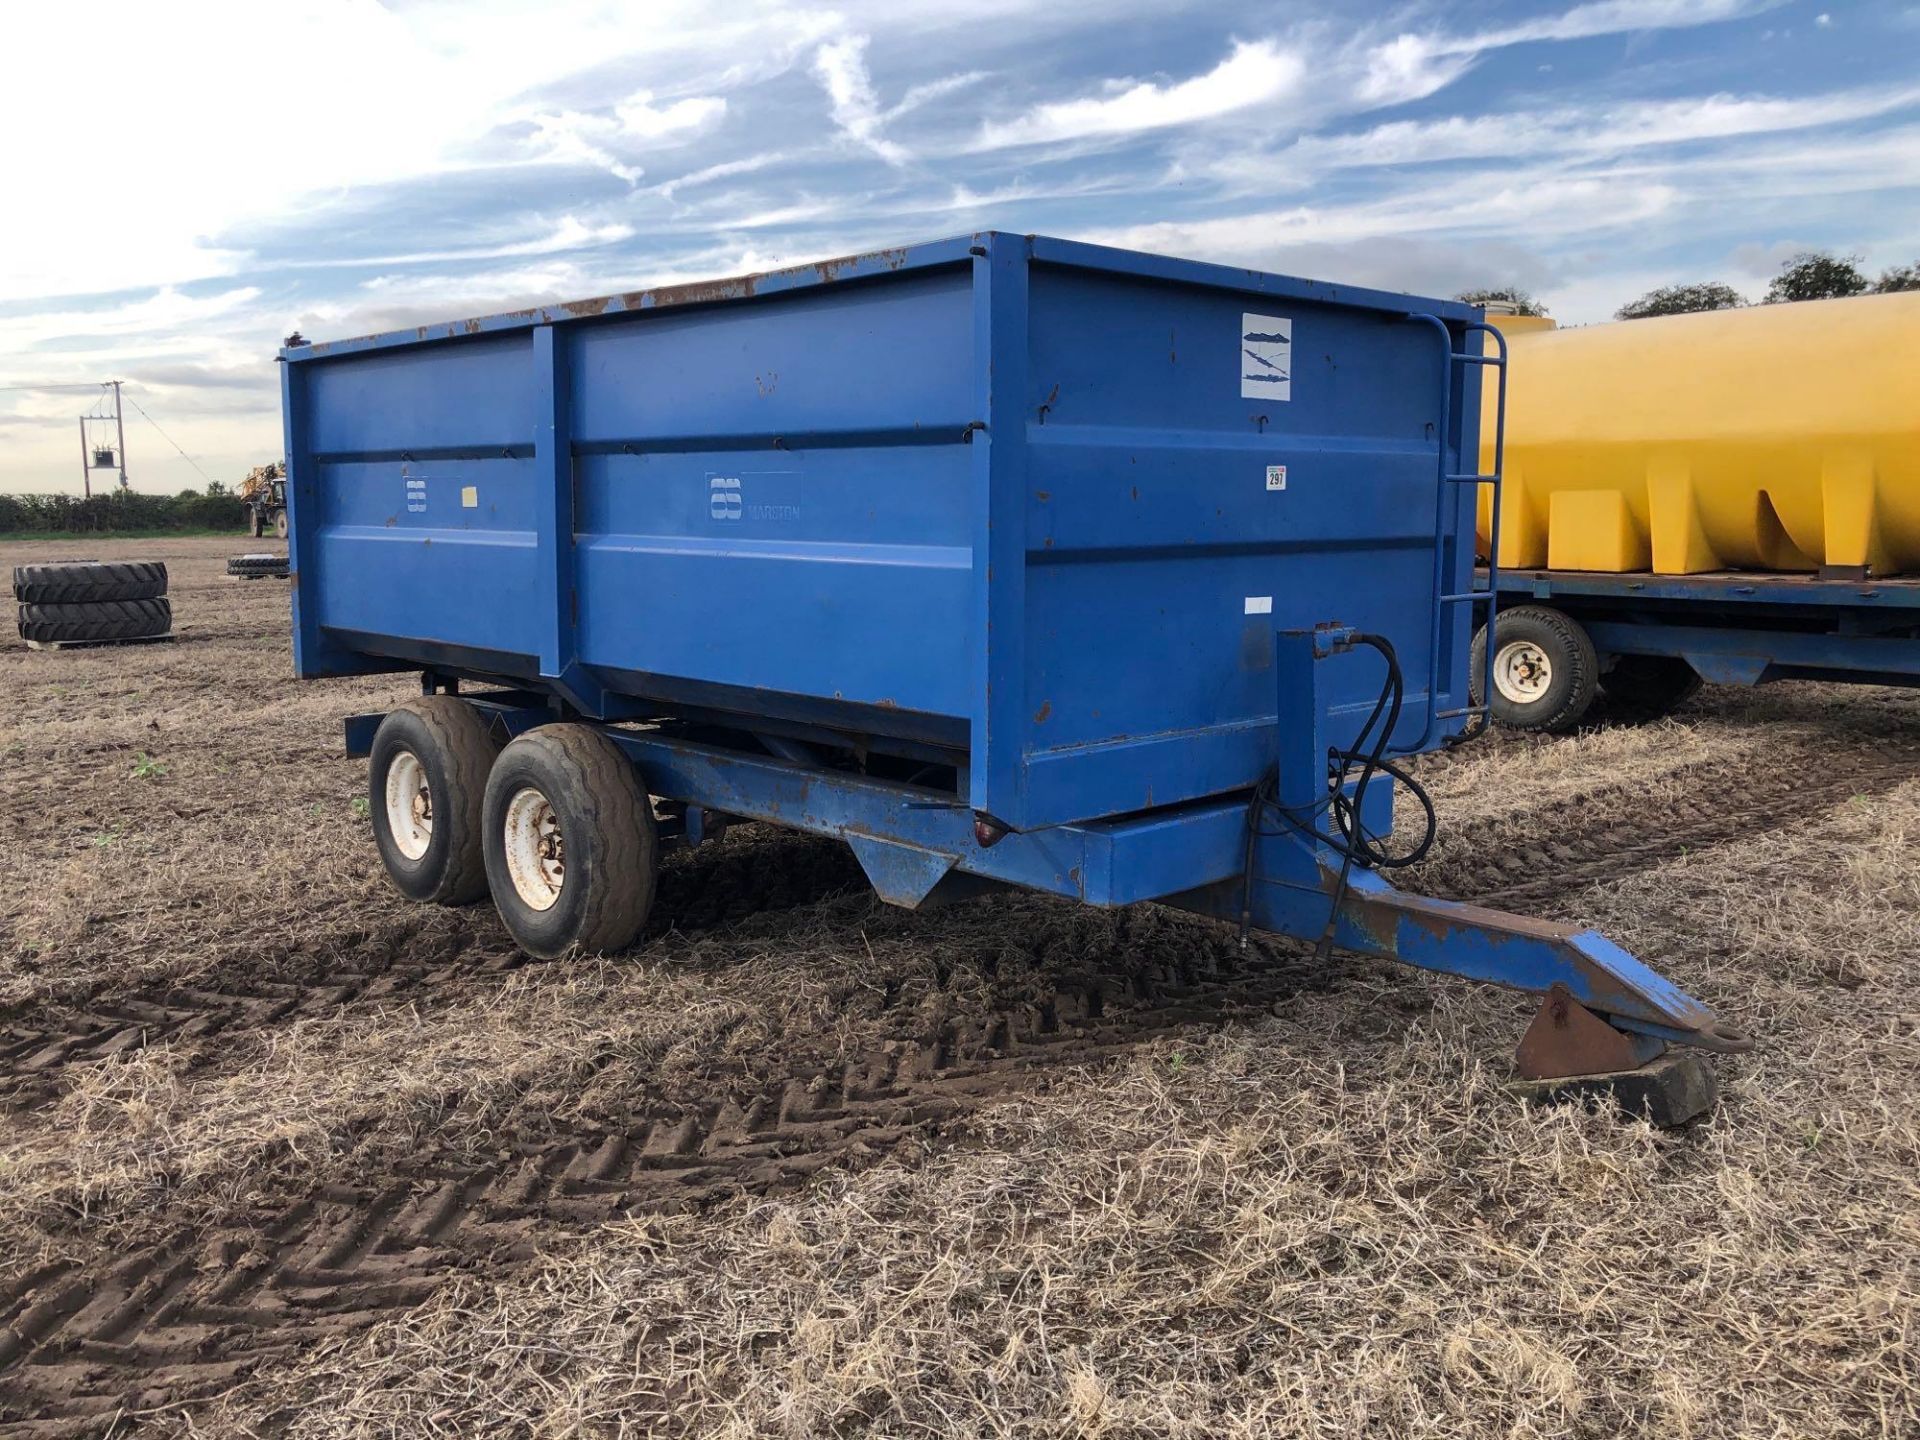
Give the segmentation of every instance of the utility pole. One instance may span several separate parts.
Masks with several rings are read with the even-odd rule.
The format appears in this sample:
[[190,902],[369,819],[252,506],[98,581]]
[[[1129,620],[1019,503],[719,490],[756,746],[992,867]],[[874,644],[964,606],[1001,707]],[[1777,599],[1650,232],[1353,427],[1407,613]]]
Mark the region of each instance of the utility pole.
[[112,416],[116,427],[116,442],[110,451],[107,447],[94,447],[88,421],[102,422],[108,417],[97,414],[100,399],[80,419],[83,462],[83,494],[91,498],[91,472],[93,468],[118,468],[119,489],[125,491],[130,485],[126,465],[121,380],[99,382],[100,389],[112,388],[114,396],[114,412]]
[[125,460],[124,431],[123,415],[121,403],[121,380],[111,381],[115,395],[115,413],[119,470],[119,485],[122,490],[126,490],[129,486]]

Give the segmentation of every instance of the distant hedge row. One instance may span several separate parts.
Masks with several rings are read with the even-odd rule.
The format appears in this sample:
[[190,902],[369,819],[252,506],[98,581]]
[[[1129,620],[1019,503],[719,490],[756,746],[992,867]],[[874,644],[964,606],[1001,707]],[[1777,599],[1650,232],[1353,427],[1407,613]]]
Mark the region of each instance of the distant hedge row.
[[54,494],[0,494],[0,533],[94,533],[140,531],[243,531],[247,528],[247,509],[237,497],[189,492],[168,496],[126,491],[115,491],[86,498]]

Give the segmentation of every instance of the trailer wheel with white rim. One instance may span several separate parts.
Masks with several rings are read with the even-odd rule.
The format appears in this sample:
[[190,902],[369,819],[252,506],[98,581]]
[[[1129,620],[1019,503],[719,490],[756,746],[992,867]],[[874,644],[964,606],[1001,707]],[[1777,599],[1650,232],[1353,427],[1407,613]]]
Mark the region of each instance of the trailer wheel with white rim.
[[553,724],[519,736],[501,752],[487,781],[484,811],[486,876],[502,920],[521,948],[533,956],[551,959],[572,949],[595,952],[622,950],[637,939],[651,911],[657,875],[658,838],[650,800],[632,763],[613,741],[585,724]]
[[370,816],[383,864],[397,888],[414,901],[461,906],[481,899],[488,891],[481,830],[486,780],[497,749],[479,712],[455,696],[438,695],[419,698],[385,716],[371,745],[368,795]]
[[[1571,729],[1584,717],[1598,691],[1599,661],[1591,639],[1576,619],[1548,606],[1524,605],[1496,612],[1492,712],[1495,719],[1514,728],[1554,732]],[[1474,703],[1484,703],[1487,636],[1484,627],[1475,637],[1471,647],[1470,682]]]

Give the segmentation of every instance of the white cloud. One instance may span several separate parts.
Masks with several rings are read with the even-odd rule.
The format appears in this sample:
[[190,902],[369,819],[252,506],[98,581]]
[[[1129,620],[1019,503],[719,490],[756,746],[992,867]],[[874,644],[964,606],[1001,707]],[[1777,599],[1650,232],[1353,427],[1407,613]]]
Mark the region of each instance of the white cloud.
[[898,103],[888,110],[885,118],[890,122],[941,98],[979,83],[989,77],[985,71],[970,71],[942,77],[910,88]]
[[1403,33],[1367,49],[1358,93],[1367,103],[1385,106],[1425,98],[1461,78],[1485,52],[1528,42],[1568,41],[1630,31],[1690,27],[1722,21],[1775,6],[1783,0],[1597,0],[1554,15],[1541,16],[1506,27],[1466,35]]
[[188,296],[172,286],[162,287],[143,299],[100,308],[64,308],[9,316],[0,328],[0,362],[26,356],[48,341],[58,339],[70,345],[98,338],[137,336],[158,331],[203,327],[250,305],[263,294],[258,287],[243,286],[200,297]]
[[1576,6],[1558,15],[1542,16],[1484,34],[1467,43],[1482,49],[1533,41],[1565,41],[1632,31],[1691,27],[1727,20],[1777,7],[1785,0],[1599,0]]
[[1490,175],[1482,185],[1430,184],[1404,190],[1385,200],[1346,204],[1300,205],[1195,221],[1173,221],[1081,232],[1099,243],[1259,266],[1284,245],[1345,243],[1382,237],[1448,233],[1527,236],[1532,241],[1568,234],[1590,235],[1643,224],[1672,209],[1681,194],[1672,185],[1641,177],[1566,177],[1525,173],[1500,184]]
[[683,189],[701,186],[718,180],[756,172],[781,162],[787,157],[780,152],[769,152],[706,166],[651,187],[649,191],[671,201]]
[[615,107],[615,112],[627,134],[643,141],[656,141],[700,131],[719,121],[726,114],[727,100],[719,96],[687,97],[663,106],[654,106],[652,92],[640,91]]
[[590,224],[569,213],[539,235],[521,241],[503,241],[497,244],[372,256],[331,257],[298,261],[290,268],[359,269],[375,266],[472,261],[563,253],[615,244],[634,236],[634,226],[617,222]]
[[1449,43],[1436,37],[1408,33],[1373,48],[1366,56],[1366,68],[1357,93],[1369,105],[1386,106],[1423,99],[1458,80],[1475,63],[1476,51],[1449,47]]
[[1277,99],[1297,87],[1306,67],[1301,56],[1270,41],[1237,44],[1231,54],[1210,72],[1168,86],[1149,81],[1114,82],[1109,95],[1043,104],[1012,121],[984,123],[973,147],[982,150],[1093,137],[1126,135],[1212,119]]
[[834,121],[848,138],[893,165],[904,165],[911,156],[904,147],[884,137],[884,120],[866,64],[867,35],[847,36],[820,46],[814,54],[813,70],[828,95]]
[[575,164],[608,172],[632,187],[645,174],[644,168],[614,153],[603,141],[618,130],[617,122],[607,117],[572,111],[532,114],[528,119],[533,128],[534,158],[543,163]]
[[[1790,98],[1721,95],[1614,106],[1569,107],[1531,112],[1449,117],[1435,121],[1394,121],[1356,132],[1305,136],[1277,154],[1271,164],[1289,178],[1300,182],[1333,168],[1405,165],[1478,158],[1548,155],[1585,158],[1641,148],[1800,130],[1879,117],[1920,105],[1920,88],[1856,90]],[[1226,173],[1259,183],[1241,156]]]

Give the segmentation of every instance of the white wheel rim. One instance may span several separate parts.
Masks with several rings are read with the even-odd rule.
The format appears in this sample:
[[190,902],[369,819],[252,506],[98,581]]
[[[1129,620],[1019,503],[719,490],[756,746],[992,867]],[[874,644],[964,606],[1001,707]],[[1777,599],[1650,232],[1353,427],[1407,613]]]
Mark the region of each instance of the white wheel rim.
[[504,819],[504,850],[510,877],[520,901],[536,911],[546,911],[557,901],[564,883],[565,858],[564,841],[556,815],[544,794],[529,786],[518,791],[509,802]]
[[1498,647],[1494,665],[1494,683],[1502,698],[1514,704],[1534,703],[1543,698],[1552,684],[1553,676],[1552,661],[1540,647],[1528,641],[1514,641]]
[[425,767],[414,753],[403,750],[396,754],[388,768],[385,785],[385,805],[388,828],[396,846],[406,859],[416,861],[423,857],[431,842],[433,827],[433,804]]

